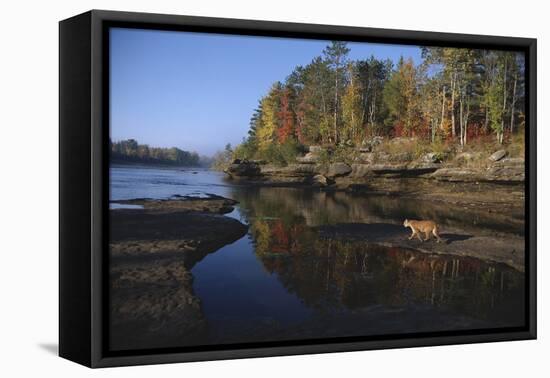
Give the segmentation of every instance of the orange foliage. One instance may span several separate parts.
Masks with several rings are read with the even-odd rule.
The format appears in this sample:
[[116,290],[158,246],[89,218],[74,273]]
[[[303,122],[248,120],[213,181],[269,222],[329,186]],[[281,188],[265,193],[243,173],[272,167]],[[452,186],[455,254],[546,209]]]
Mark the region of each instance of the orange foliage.
[[290,89],[287,88],[283,91],[280,102],[281,106],[279,111],[278,116],[281,121],[281,125],[277,130],[277,134],[279,143],[285,143],[290,136],[294,134],[294,117],[292,111],[290,107]]

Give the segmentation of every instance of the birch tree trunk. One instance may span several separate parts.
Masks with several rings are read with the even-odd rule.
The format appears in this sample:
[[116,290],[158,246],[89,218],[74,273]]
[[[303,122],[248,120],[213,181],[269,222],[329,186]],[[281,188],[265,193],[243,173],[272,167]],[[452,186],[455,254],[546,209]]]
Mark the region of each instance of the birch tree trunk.
[[[356,135],[356,126],[354,121],[355,119],[354,115],[355,111],[354,106],[355,108],[355,104],[354,100],[352,100],[351,119],[351,138],[354,142]],[[353,82],[353,73],[351,69],[350,70],[350,83],[352,90],[354,90],[353,94],[355,94],[355,88],[353,87],[354,83]]]
[[374,125],[374,123],[376,118],[375,114],[376,110],[376,91],[374,88],[373,93],[371,105],[369,117],[369,121],[372,128]]
[[446,94],[445,90],[445,86],[443,86],[442,89],[442,104],[441,117],[440,128],[443,132],[444,129],[445,113]]
[[362,128],[363,124],[364,126],[366,113],[367,111],[365,97],[366,97],[365,93],[363,93],[367,91],[361,91],[361,98],[360,103],[361,101],[362,109],[360,119],[360,124]]
[[[321,78],[318,71],[316,76],[319,87],[321,93],[322,107],[321,111],[323,115],[323,119],[326,120],[327,118],[327,108],[325,95],[323,86]],[[325,136],[324,135],[320,138],[324,140]]]
[[501,144],[503,143],[504,127],[505,123],[504,122],[506,114],[507,94],[507,62],[508,60],[506,55],[505,54],[504,63],[503,84],[503,105],[502,110],[501,127],[499,139],[499,143]]
[[339,62],[336,63],[335,74],[335,97],[334,118],[334,139],[335,146],[338,142],[337,127],[337,119],[338,99],[338,64]]
[[464,141],[463,124],[463,94],[461,94],[459,98],[459,118],[460,134],[459,136],[460,140],[460,144],[463,148],[464,145]]
[[514,133],[513,132],[514,124],[514,117],[516,98],[517,78],[517,71],[514,76],[514,80],[512,98],[511,107],[510,112],[511,110],[510,121],[510,134]]
[[455,84],[456,76],[455,78],[455,73],[454,70],[451,76],[451,123],[452,127],[451,128],[451,134],[453,138],[454,139],[456,135],[455,126],[455,113],[454,109],[455,105],[455,90],[456,82]]
[[467,143],[468,133],[468,123],[470,111],[470,100],[467,101],[467,106],[465,118],[464,123],[464,145],[468,144]]

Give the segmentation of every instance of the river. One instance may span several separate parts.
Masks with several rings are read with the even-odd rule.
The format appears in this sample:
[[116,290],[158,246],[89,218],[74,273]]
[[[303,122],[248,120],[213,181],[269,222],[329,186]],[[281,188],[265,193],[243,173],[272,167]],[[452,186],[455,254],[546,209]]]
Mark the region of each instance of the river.
[[[194,294],[200,299],[202,312],[209,329],[201,344],[214,344],[377,335],[515,327],[524,325],[524,274],[504,264],[483,261],[472,257],[423,253],[407,248],[368,244],[360,240],[324,237],[321,231],[326,227],[346,225],[357,228],[364,224],[390,224],[398,230],[404,218],[430,218],[445,226],[459,228],[475,234],[495,235],[503,232],[522,236],[524,228],[492,215],[457,209],[451,213],[448,206],[381,196],[362,196],[339,192],[332,193],[304,188],[251,187],[226,181],[222,173],[202,169],[184,168],[171,169],[116,166],[111,168],[111,208],[117,208],[116,200],[140,198],[169,198],[175,195],[203,196],[214,194],[240,201],[234,211],[228,215],[249,226],[248,235],[206,256],[192,268]],[[403,228],[403,238],[410,232]]]

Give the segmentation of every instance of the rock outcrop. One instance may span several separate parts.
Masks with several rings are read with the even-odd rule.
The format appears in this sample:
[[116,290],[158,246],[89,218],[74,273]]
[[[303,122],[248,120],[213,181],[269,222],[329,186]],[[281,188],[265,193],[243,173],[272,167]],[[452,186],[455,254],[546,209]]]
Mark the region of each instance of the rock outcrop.
[[187,213],[194,212],[208,213],[225,214],[233,211],[234,207],[238,202],[234,200],[211,194],[206,197],[196,197],[175,195],[168,199],[141,199],[123,200],[115,201],[116,203],[126,205],[137,205],[150,212],[183,212]]
[[110,303],[110,346],[115,350],[161,348],[195,344],[196,340],[203,339],[206,331],[206,325],[200,301],[193,292],[191,268],[208,254],[246,235],[248,228],[237,220],[221,215],[231,210],[236,201],[217,196],[205,198],[178,197],[167,200],[152,200],[142,199],[122,202],[142,205],[140,209],[116,209],[110,211],[109,267]]
[[317,175],[315,175],[312,179],[312,185],[318,187],[325,187],[329,185],[329,179],[323,175],[319,174]]
[[349,174],[352,170],[351,166],[345,163],[340,162],[336,162],[329,165],[327,170],[326,172],[326,176],[332,178],[345,176]]
[[331,187],[337,189],[344,189],[350,185],[366,185],[379,178],[393,178],[398,179],[412,177],[452,182],[465,182],[520,183],[525,180],[525,169],[524,158],[508,158],[508,152],[504,149],[499,150],[488,156],[480,152],[462,152],[448,160],[449,151],[425,153],[414,159],[411,152],[400,151],[400,147],[412,141],[408,138],[397,138],[388,142],[397,152],[389,153],[385,150],[378,150],[377,146],[382,142],[382,138],[373,138],[357,148],[351,149],[349,159],[345,161],[326,162],[326,158],[334,159],[335,150],[320,146],[310,146],[306,155],[296,158],[296,163],[283,167],[246,161],[234,161],[226,172],[229,176],[243,178],[249,181],[266,185],[312,185],[318,187]]
[[246,178],[255,177],[261,175],[261,171],[260,164],[256,162],[246,160],[242,160],[236,159],[229,166],[225,171],[230,177],[239,178]]
[[507,155],[507,151],[502,149],[495,152],[489,157],[489,160],[496,162],[502,159]]
[[518,158],[502,158],[485,168],[451,167],[446,167],[437,170],[430,176],[440,181],[461,182],[484,182],[507,183],[522,183],[525,179],[525,164],[524,159]]

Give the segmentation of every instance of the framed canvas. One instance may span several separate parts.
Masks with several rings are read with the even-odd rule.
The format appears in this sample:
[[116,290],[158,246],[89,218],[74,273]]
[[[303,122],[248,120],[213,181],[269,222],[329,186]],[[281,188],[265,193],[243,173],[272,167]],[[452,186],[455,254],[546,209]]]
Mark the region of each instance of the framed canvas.
[[535,39],[118,12],[94,10],[60,22],[60,186],[59,355],[89,367],[99,367],[513,340],[536,339],[536,45]]

